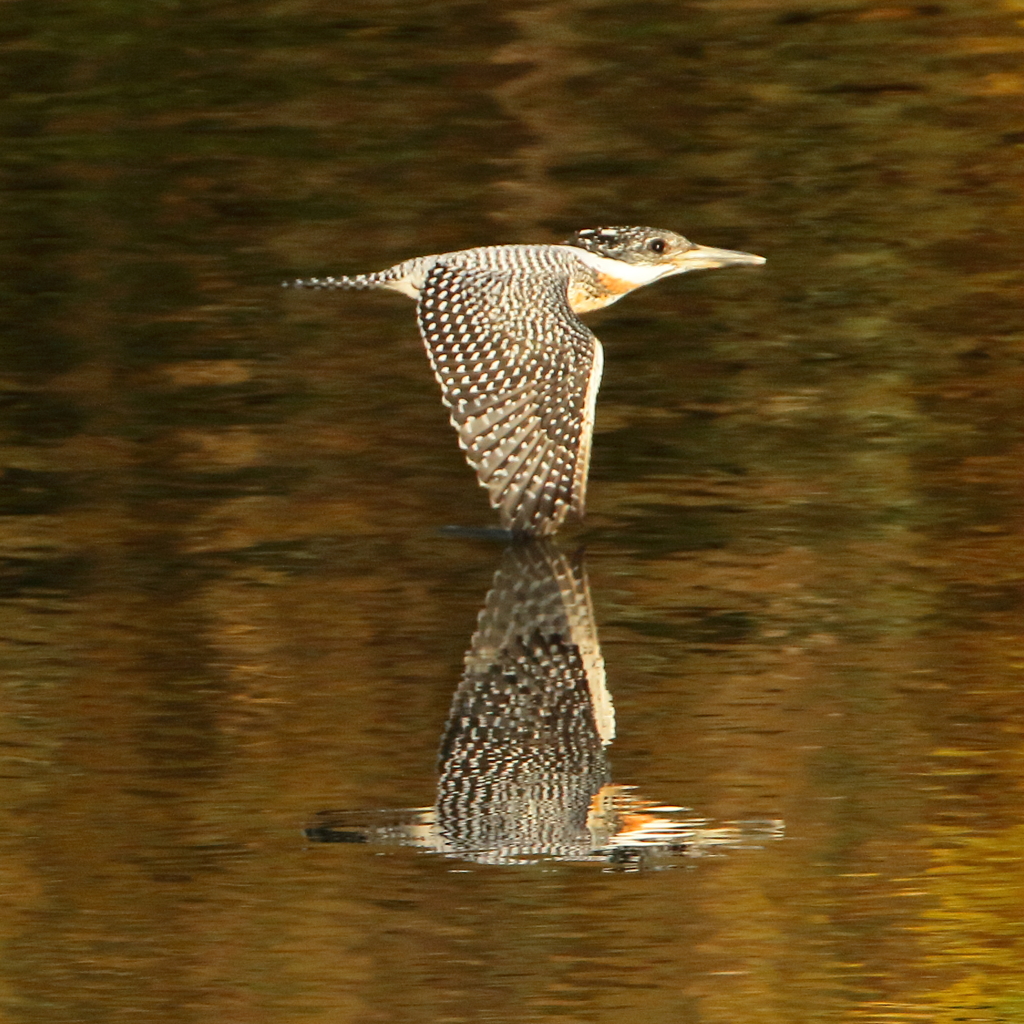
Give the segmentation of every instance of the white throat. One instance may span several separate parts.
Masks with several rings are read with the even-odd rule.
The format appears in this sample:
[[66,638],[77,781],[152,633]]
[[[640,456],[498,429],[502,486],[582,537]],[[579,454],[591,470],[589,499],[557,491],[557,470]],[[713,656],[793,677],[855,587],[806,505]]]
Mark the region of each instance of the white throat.
[[567,246],[579,260],[592,268],[599,273],[620,280],[629,282],[637,286],[648,284],[664,276],[679,272],[679,269],[671,264],[633,264],[592,253],[587,250],[574,246]]

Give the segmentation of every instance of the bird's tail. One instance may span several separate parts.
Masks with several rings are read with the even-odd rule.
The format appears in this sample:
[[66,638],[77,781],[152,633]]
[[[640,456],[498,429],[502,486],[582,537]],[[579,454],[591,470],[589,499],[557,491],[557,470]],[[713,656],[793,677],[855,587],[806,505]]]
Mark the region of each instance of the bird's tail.
[[289,288],[326,290],[364,290],[387,287],[380,274],[366,274],[348,277],[344,276],[336,276],[301,278],[282,282],[282,287]]

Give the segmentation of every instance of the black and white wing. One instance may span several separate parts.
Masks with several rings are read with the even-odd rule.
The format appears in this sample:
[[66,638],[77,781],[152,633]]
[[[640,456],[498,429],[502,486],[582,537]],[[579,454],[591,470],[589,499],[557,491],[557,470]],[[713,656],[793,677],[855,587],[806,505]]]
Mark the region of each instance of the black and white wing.
[[570,310],[566,296],[568,270],[554,265],[542,274],[519,275],[499,269],[466,266],[458,261],[441,259],[434,265],[420,289],[418,315],[420,330],[460,443],[507,529],[540,536],[554,531],[570,510],[583,514],[596,397],[602,369],[602,347],[594,335]]

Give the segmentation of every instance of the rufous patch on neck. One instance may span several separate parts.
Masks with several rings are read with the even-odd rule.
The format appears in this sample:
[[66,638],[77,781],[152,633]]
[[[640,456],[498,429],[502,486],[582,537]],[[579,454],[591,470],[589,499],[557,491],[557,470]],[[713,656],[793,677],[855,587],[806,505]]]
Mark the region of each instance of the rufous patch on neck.
[[582,282],[571,282],[568,288],[567,296],[570,307],[575,313],[581,313],[602,308],[616,301],[624,295],[640,286],[637,283],[597,272],[593,280]]
[[570,306],[574,312],[581,313],[602,308],[614,302],[631,291],[675,271],[670,265],[648,264],[633,264],[592,253],[577,247],[572,247],[573,255],[593,272],[593,276],[585,275],[582,280],[574,281],[568,287],[567,295]]

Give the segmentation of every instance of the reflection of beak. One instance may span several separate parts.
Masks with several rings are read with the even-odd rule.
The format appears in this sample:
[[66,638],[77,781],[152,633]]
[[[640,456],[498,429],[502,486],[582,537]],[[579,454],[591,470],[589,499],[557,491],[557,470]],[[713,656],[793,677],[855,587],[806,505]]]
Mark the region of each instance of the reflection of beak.
[[727,266],[760,265],[766,262],[765,257],[745,252],[698,245],[692,249],[674,256],[672,260],[676,268],[672,273],[680,273],[703,269],[713,269]]

